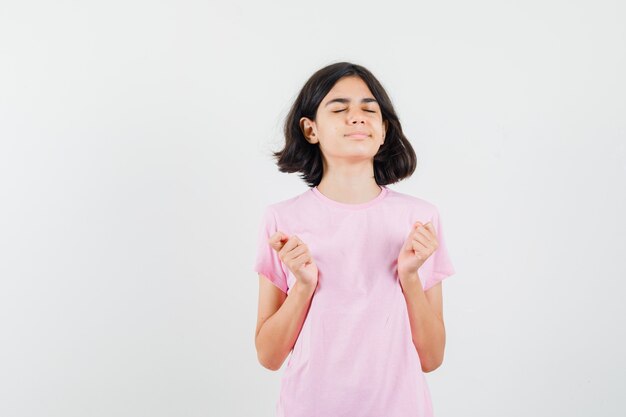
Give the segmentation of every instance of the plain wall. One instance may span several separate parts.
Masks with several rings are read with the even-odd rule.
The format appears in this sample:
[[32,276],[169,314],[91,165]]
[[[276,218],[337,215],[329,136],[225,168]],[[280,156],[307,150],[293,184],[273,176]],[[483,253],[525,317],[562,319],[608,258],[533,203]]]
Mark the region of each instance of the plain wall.
[[622,416],[626,413],[624,293],[626,234],[626,7],[622,1],[606,1],[264,2],[144,1],[100,2],[2,1],[0,18],[0,416],[82,416],[273,416],[282,372],[269,372],[257,362],[254,340],[259,282],[253,267],[262,208],[308,189],[298,175],[279,173],[269,153],[281,147],[283,119],[300,88],[314,71],[332,62],[349,60],[369,68],[386,88],[419,159],[414,176],[389,188],[428,200],[440,209],[450,256],[458,272],[443,283],[447,343],[444,365],[427,376],[437,417]]

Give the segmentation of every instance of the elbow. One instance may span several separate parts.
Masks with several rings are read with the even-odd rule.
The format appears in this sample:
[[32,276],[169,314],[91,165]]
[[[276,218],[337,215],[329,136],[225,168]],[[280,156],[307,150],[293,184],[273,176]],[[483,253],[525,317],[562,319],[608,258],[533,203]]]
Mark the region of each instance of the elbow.
[[282,365],[282,361],[280,361],[264,352],[257,347],[257,359],[260,364],[265,368],[272,371],[276,371],[280,369]]
[[265,368],[271,371],[277,371],[280,369],[281,365],[280,363],[276,363],[266,359],[262,359],[259,355],[258,357],[259,363]]
[[424,373],[428,373],[432,372],[437,369],[442,365],[443,361],[443,356],[442,356],[438,358],[430,358],[421,362],[421,368]]
[[441,366],[444,360],[445,348],[445,339],[444,337],[442,344],[436,347],[433,347],[426,351],[422,350],[423,355],[418,355],[420,359],[421,367],[422,371],[425,373],[433,372]]
[[441,364],[441,363],[437,364],[422,364],[422,369],[423,373],[427,373],[432,372],[437,369],[438,369]]

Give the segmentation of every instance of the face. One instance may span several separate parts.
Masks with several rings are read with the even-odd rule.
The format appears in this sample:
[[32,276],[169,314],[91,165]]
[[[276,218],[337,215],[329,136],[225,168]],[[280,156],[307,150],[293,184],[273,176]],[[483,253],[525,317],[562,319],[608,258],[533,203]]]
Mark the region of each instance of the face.
[[310,143],[319,143],[325,162],[342,160],[372,160],[383,143],[388,122],[383,121],[380,106],[363,80],[356,76],[349,76],[339,80],[322,100],[317,110],[315,122],[305,117],[300,119],[300,126],[305,136]]

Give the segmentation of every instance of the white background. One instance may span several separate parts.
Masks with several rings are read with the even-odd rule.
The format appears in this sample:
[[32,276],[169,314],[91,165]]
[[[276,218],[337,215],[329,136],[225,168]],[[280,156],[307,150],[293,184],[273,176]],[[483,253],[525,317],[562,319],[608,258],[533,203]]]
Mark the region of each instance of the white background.
[[350,61],[369,67],[387,90],[419,159],[414,176],[389,188],[426,199],[441,209],[450,255],[458,272],[443,283],[447,342],[445,364],[427,376],[437,416],[623,416],[626,412],[625,308],[626,190],[626,7],[622,1],[501,1],[377,2],[353,1],[273,2],[125,1],[2,1],[0,8],[0,409],[1,416],[273,416],[282,372],[271,372],[258,364],[254,344],[259,279],[253,269],[261,210],[270,203],[289,198],[308,189],[296,174],[279,173],[269,153],[281,147],[283,119],[300,88],[314,71],[335,61]]

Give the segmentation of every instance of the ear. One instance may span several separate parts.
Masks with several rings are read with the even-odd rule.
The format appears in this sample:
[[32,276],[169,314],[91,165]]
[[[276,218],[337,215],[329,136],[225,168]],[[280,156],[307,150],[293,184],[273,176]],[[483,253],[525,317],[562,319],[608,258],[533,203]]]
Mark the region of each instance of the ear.
[[300,128],[303,133],[305,138],[309,143],[314,144],[319,142],[317,134],[315,122],[306,117],[302,117],[299,122]]

